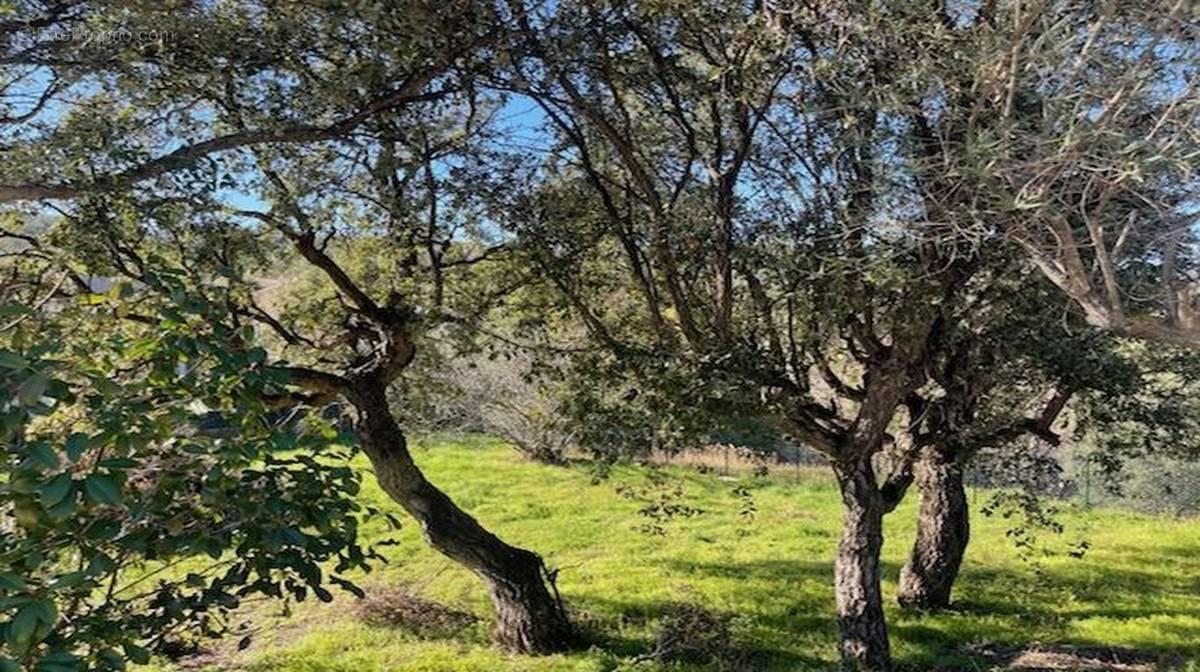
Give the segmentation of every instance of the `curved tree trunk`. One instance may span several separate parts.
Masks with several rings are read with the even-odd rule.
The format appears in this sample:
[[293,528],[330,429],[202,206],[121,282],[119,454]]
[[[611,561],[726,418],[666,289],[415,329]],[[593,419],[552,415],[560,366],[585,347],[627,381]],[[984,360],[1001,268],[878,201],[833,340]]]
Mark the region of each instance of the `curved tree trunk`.
[[496,638],[499,645],[513,652],[543,654],[565,650],[575,642],[575,633],[540,556],[530,551],[509,545],[484,528],[427,480],[411,458],[404,435],[389,410],[384,385],[364,385],[355,391],[353,402],[360,414],[359,427],[364,451],[370,459],[381,487],[420,524],[425,537],[436,550],[467,567],[485,582],[496,611]]
[[969,509],[964,486],[962,463],[952,451],[931,447],[924,450],[916,468],[916,478],[920,493],[917,534],[912,553],[901,572],[898,600],[903,607],[935,610],[949,607],[952,588],[960,569],[964,553],[969,540]]
[[883,542],[882,524],[885,508],[869,457],[847,464],[837,464],[835,469],[844,505],[844,527],[835,562],[835,595],[839,629],[839,649],[844,668],[877,672],[888,670],[890,665],[890,651],[881,590],[880,553]]

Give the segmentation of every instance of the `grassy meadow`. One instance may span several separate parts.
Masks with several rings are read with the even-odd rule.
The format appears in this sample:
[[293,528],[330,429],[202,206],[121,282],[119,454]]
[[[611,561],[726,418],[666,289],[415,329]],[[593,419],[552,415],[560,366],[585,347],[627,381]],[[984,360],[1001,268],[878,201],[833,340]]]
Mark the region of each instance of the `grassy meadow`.
[[[615,467],[608,480],[595,483],[587,466],[552,467],[529,463],[499,442],[481,438],[428,440],[415,446],[415,456],[430,478],[502,538],[542,553],[560,572],[557,586],[587,631],[591,647],[574,653],[541,658],[508,656],[489,647],[489,603],[479,581],[426,546],[408,520],[386,551],[390,563],[358,581],[369,592],[395,586],[477,616],[475,624],[441,636],[419,636],[406,627],[365,623],[353,597],[341,592],[332,604],[306,603],[281,616],[278,606],[258,606],[246,614],[258,631],[243,651],[232,640],[175,663],[155,663],[160,670],[244,670],[252,672],[494,671],[573,672],[740,669],[769,671],[836,670],[831,564],[840,524],[840,503],[834,484],[822,470],[781,468],[762,478],[740,471],[729,477],[680,466],[662,470],[683,491],[681,502],[704,512],[667,521],[662,535],[641,530],[649,520],[637,512],[642,503],[618,492],[620,484],[636,490],[647,486],[645,467]],[[1042,540],[1063,552],[1022,557],[1005,534],[1010,521],[978,514],[988,494],[973,492],[973,538],[956,592],[956,611],[940,615],[908,614],[894,606],[895,583],[913,536],[915,492],[887,519],[884,573],[893,655],[902,670],[983,670],[1014,663],[999,662],[1030,645],[1083,647],[1082,651],[1129,649],[1164,662],[1120,669],[1200,669],[1200,521],[1179,521],[1110,510],[1068,510],[1062,515],[1065,531]],[[722,658],[651,656],[665,617],[682,604],[695,604],[727,617],[731,655]],[[363,496],[382,509],[397,510],[368,476]],[[1065,551],[1080,539],[1092,544],[1084,560],[1070,557]],[[378,539],[389,534],[384,524],[371,523],[365,532]]]

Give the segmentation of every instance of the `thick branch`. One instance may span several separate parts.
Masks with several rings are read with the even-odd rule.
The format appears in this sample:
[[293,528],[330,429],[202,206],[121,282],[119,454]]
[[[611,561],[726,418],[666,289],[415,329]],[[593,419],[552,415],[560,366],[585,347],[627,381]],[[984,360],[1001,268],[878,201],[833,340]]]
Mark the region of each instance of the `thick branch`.
[[268,144],[288,144],[317,142],[335,139],[345,136],[371,118],[383,112],[416,102],[433,99],[446,95],[447,91],[423,92],[426,86],[449,67],[449,62],[442,62],[416,71],[400,86],[368,103],[355,113],[327,126],[300,126],[276,130],[254,130],[237,132],[186,145],[169,153],[114,174],[99,177],[89,184],[71,183],[47,184],[33,183],[0,185],[0,203],[47,199],[72,199],[90,190],[121,189],[191,165],[199,159],[212,154],[239,148]]

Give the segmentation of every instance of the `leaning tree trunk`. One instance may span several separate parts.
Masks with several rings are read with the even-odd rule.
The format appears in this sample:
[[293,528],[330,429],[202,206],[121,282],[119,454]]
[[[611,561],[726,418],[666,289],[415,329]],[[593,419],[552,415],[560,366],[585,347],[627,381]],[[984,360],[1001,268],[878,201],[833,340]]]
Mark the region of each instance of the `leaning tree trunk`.
[[359,413],[363,448],[371,462],[381,487],[419,523],[427,540],[435,549],[471,570],[485,582],[496,611],[496,640],[504,648],[518,653],[543,654],[565,650],[574,643],[575,634],[542,559],[533,552],[509,545],[484,528],[427,480],[411,458],[404,435],[390,412],[383,385],[369,385],[357,390],[353,402]]
[[920,493],[917,534],[912,553],[901,572],[898,600],[903,607],[934,610],[948,608],[954,582],[958,574],[969,537],[969,510],[964,485],[962,465],[954,451],[936,447],[931,447],[924,450],[916,467],[916,478]]
[[885,509],[869,457],[834,466],[844,505],[844,527],[835,562],[835,595],[839,629],[839,651],[844,667],[855,670],[884,671],[890,667],[890,651],[881,590],[880,555],[883,542],[882,523]]

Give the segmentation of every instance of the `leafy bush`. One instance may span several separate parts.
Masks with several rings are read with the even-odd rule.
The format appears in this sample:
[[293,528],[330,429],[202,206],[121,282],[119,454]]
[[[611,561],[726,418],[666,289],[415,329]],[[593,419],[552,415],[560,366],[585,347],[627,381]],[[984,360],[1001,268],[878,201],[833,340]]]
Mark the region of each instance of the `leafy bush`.
[[[178,630],[217,636],[225,630],[227,614],[251,594],[303,601],[309,594],[331,600],[326,581],[358,592],[351,583],[320,568],[333,561],[336,572],[367,568],[378,555],[358,542],[359,507],[352,498],[360,488],[359,476],[346,464],[349,454],[343,437],[316,417],[283,426],[270,421],[272,409],[264,403],[280,390],[281,375],[265,365],[265,353],[251,344],[251,331],[226,329],[223,308],[185,290],[167,274],[150,278],[159,291],[136,298],[129,284],[114,286],[107,296],[87,295],[85,305],[62,305],[52,314],[34,315],[0,343],[0,505],[5,527],[0,539],[0,670],[55,671],[124,669],[127,661],[143,663]],[[225,427],[219,436],[197,429],[199,419],[219,413]]]

